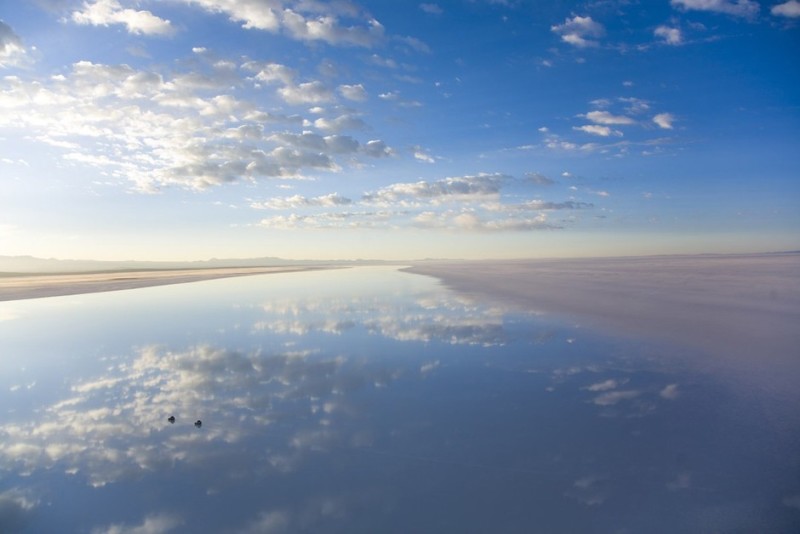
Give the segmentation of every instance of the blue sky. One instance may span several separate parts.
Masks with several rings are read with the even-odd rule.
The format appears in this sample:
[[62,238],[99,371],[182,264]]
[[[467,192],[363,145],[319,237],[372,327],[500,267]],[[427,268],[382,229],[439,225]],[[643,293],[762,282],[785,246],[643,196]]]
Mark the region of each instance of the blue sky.
[[107,259],[203,259],[211,257],[362,258],[411,259],[429,257],[488,258],[767,251],[800,249],[800,63],[800,2],[739,0],[601,0],[588,2],[489,0],[426,2],[275,0],[39,0],[2,4],[0,18],[0,254]]

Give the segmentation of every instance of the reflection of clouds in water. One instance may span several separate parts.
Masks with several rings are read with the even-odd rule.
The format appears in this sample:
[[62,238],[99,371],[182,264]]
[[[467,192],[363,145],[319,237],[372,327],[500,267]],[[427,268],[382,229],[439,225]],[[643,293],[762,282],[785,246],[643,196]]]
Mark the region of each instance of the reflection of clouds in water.
[[118,524],[114,524],[104,527],[96,528],[92,530],[92,534],[165,534],[175,530],[185,523],[179,516],[167,514],[155,514],[146,516],[141,523],[136,525]]
[[782,502],[785,506],[799,510],[800,510],[800,494],[793,495],[782,498]]
[[603,478],[592,476],[588,476],[579,479],[574,482],[573,486],[565,492],[565,496],[572,498],[588,506],[595,506],[603,504],[608,497],[608,486],[607,481]]
[[680,394],[677,384],[669,384],[660,391],[659,395],[663,398],[667,399],[672,400],[676,399]]
[[667,488],[672,491],[687,489],[691,487],[691,473],[683,472],[678,474],[674,480],[669,481],[666,485]]
[[614,405],[621,401],[626,400],[633,399],[639,396],[642,392],[635,390],[627,390],[623,391],[616,391],[604,393],[594,398],[593,403],[600,406],[607,406]]
[[[270,448],[277,470],[288,471],[300,460],[304,451],[321,450],[330,445],[347,443],[349,436],[342,436],[336,428],[336,418],[351,417],[356,413],[342,401],[326,399],[376,384],[386,384],[399,374],[382,367],[368,369],[343,357],[313,357],[307,352],[276,354],[246,353],[207,346],[197,346],[185,351],[170,351],[151,346],[139,349],[132,361],[115,366],[105,375],[76,384],[71,389],[72,396],[48,406],[38,420],[0,425],[0,467],[26,474],[38,469],[55,468],[71,473],[80,473],[95,487],[145,471],[167,468],[177,461],[196,463],[212,453],[213,443],[236,443],[261,434],[266,426],[290,420],[293,435],[285,436]],[[198,418],[204,419],[202,430],[195,429],[191,422]],[[169,425],[165,419],[172,414],[177,416],[176,425]]]
[[451,344],[463,344],[487,346],[503,345],[513,340],[504,323],[507,310],[496,307],[479,307],[469,300],[448,295],[438,296],[421,296],[407,303],[399,314],[396,302],[376,299],[360,299],[329,301],[306,301],[288,300],[268,303],[262,306],[263,312],[276,317],[256,322],[253,330],[301,336],[314,332],[337,334],[355,328],[363,328],[369,333],[400,341],[418,341],[425,342],[440,341]]

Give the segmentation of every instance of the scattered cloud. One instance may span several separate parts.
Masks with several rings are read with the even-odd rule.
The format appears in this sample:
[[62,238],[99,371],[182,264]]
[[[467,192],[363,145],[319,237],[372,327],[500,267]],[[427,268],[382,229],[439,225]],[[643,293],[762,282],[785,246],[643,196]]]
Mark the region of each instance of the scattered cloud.
[[678,45],[683,44],[683,36],[681,30],[678,28],[670,27],[662,25],[657,27],[654,31],[654,35],[662,40],[666,44],[675,46]]
[[606,111],[592,111],[582,116],[597,124],[608,125],[627,125],[636,124],[635,120],[629,117],[625,116],[614,115]]
[[671,6],[687,10],[693,10],[714,12],[721,13],[744,18],[752,18],[756,16],[760,9],[758,3],[752,0],[671,0]]
[[556,183],[555,181],[540,173],[535,172],[525,173],[525,179],[531,183],[542,186],[547,186],[552,185]]
[[10,67],[19,65],[26,58],[26,50],[20,38],[7,23],[0,20],[0,68]]
[[412,183],[397,183],[383,188],[373,193],[367,193],[363,196],[365,202],[383,205],[412,202],[413,203],[424,200],[435,204],[445,202],[484,199],[497,196],[504,182],[510,178],[506,175],[498,174],[478,174],[480,175],[447,178],[436,181],[420,181]]
[[652,120],[658,126],[663,129],[672,129],[675,119],[673,115],[669,113],[661,113],[654,116]]
[[614,130],[607,126],[598,125],[585,125],[577,127],[573,127],[574,130],[577,130],[594,135],[605,137],[612,136],[623,136],[622,131]]
[[594,392],[605,391],[611,390],[617,388],[619,384],[618,380],[613,379],[609,379],[602,382],[595,383],[589,386],[585,387],[586,390]]
[[361,101],[365,101],[368,97],[366,90],[362,84],[356,84],[352,85],[339,85],[338,90],[343,97],[349,100],[361,102]]
[[613,391],[601,394],[593,399],[593,403],[600,406],[607,406],[614,405],[624,400],[629,400],[639,396],[641,392],[634,390],[625,390],[623,391]]
[[[227,15],[231,21],[241,22],[243,28],[268,31],[274,33],[281,32],[292,39],[308,42],[322,42],[332,45],[356,46],[369,48],[385,40],[384,27],[376,20],[348,3],[332,3],[320,14],[321,6],[316,2],[294,2],[290,7],[281,2],[264,2],[260,0],[184,0],[190,4],[195,5],[211,13],[221,13]],[[349,23],[341,23],[348,19]]]
[[800,2],[797,0],[789,0],[781,4],[774,5],[770,10],[773,15],[794,18],[800,17]]
[[589,16],[583,17],[577,15],[572,18],[567,18],[563,24],[551,26],[551,31],[560,35],[562,41],[577,47],[581,48],[598,46],[598,41],[594,39],[602,37],[605,33],[604,27]]
[[84,2],[81,9],[72,13],[71,20],[78,24],[98,26],[106,26],[118,24],[124,25],[129,33],[147,35],[168,35],[174,33],[174,28],[170,22],[155,15],[148,11],[139,11],[131,9],[123,8],[117,0],[95,0]]
[[680,394],[677,384],[669,384],[662,389],[659,393],[660,397],[665,399],[672,400],[676,399]]
[[331,193],[331,194],[314,197],[307,197],[300,195],[295,195],[291,197],[274,198],[261,202],[252,202],[251,207],[258,209],[269,209],[278,210],[295,209],[301,207],[323,207],[346,206],[354,203],[351,199],[342,196],[337,193]]
[[[242,78],[235,63],[211,60],[201,69],[164,75],[156,71],[138,70],[126,65],[108,65],[82,61],[73,64],[71,71],[44,79],[5,78],[0,96],[0,127],[25,130],[34,140],[63,150],[62,159],[72,165],[95,167],[115,179],[132,183],[134,189],[148,193],[173,185],[199,190],[226,183],[263,178],[302,179],[308,171],[340,172],[342,164],[357,165],[359,157],[377,158],[395,154],[380,138],[364,142],[337,133],[345,129],[364,130],[367,126],[354,112],[328,118],[320,117],[304,123],[331,135],[323,136],[309,132],[280,131],[288,127],[303,127],[304,121],[299,115],[286,115],[261,109],[255,102],[239,98],[250,81],[266,84],[256,88],[273,94],[291,106],[333,102],[336,97],[321,81],[295,82],[297,73],[281,64],[246,62],[240,68],[254,76]],[[356,98],[362,93],[359,85],[342,86],[342,92]],[[347,161],[335,161],[341,155],[347,156]]]
[[435,158],[432,157],[426,150],[416,145],[413,149],[413,156],[416,160],[431,164],[436,162]]
[[184,524],[184,520],[175,515],[169,514],[147,515],[141,523],[136,525],[118,524],[113,524],[105,527],[93,529],[91,534],[164,534],[174,531]]
[[423,3],[418,6],[422,11],[428,14],[435,15],[440,15],[443,13],[443,9],[437,4],[431,3]]

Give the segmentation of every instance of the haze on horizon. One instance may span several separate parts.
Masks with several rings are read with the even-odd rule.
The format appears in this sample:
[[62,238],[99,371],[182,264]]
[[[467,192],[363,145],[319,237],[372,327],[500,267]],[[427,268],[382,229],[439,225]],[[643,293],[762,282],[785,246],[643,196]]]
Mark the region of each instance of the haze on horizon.
[[524,0],[457,0],[434,2],[263,0],[37,0],[0,6],[0,254],[108,260],[193,260],[271,256],[292,259],[383,259],[563,257],[693,253],[768,252],[800,249],[800,150],[800,71],[797,67],[800,1],[664,0],[653,2],[536,2]]

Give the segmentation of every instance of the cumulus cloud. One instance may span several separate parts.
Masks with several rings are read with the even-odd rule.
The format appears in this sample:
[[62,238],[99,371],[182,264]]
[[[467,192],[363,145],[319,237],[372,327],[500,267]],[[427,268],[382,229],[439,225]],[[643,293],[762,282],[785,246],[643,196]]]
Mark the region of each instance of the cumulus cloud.
[[789,0],[781,4],[774,5],[770,10],[772,14],[776,16],[780,16],[792,18],[800,17],[800,2],[797,0]]
[[5,532],[22,532],[27,531],[29,527],[29,523],[38,504],[37,502],[24,492],[16,489],[10,489],[0,493],[0,531]]
[[[338,172],[342,168],[336,157],[345,155],[347,164],[358,164],[359,157],[385,157],[393,154],[393,150],[378,138],[363,142],[337,133],[344,128],[365,129],[364,123],[352,114],[310,123],[330,135],[324,136],[307,132],[274,132],[276,125],[302,127],[303,117],[264,111],[251,101],[240,99],[237,94],[246,84],[235,65],[224,61],[209,62],[199,69],[165,76],[158,72],[135,69],[127,65],[107,65],[81,61],[72,65],[71,71],[42,80],[26,80],[15,77],[5,77],[0,98],[0,127],[25,128],[32,139],[63,149],[63,158],[72,164],[95,167],[113,179],[130,181],[137,190],[153,192],[170,185],[201,189],[230,182],[263,178],[302,179],[308,171]],[[281,97],[292,103],[309,103],[334,97],[320,82],[294,84],[294,73],[281,64],[259,64],[250,62],[241,66],[265,83],[283,84]]]
[[625,116],[614,115],[606,111],[593,111],[581,116],[583,116],[594,123],[605,125],[628,125],[635,124],[635,120],[629,117]]
[[366,123],[360,118],[354,114],[346,113],[333,118],[320,117],[313,122],[314,127],[321,130],[335,132],[340,132],[346,130],[361,130],[366,129]]
[[366,202],[380,204],[391,204],[409,202],[413,203],[422,200],[433,203],[481,199],[485,199],[498,195],[503,183],[510,177],[500,174],[480,174],[475,176],[452,177],[436,181],[421,181],[410,183],[397,183],[383,188],[373,193],[366,193],[362,199]]
[[0,68],[15,66],[22,62],[26,55],[26,51],[20,38],[9,25],[0,20]]
[[759,4],[752,0],[671,0],[671,5],[682,9],[714,12],[747,18],[751,18],[757,15],[759,11]]
[[681,31],[679,28],[675,28],[662,25],[657,27],[654,31],[654,35],[659,38],[665,43],[672,46],[683,44],[683,36]]
[[540,173],[535,172],[525,173],[525,179],[531,183],[542,186],[547,186],[552,185],[556,183],[555,181]]
[[307,197],[300,195],[295,195],[290,197],[274,198],[261,202],[255,202],[251,203],[251,207],[258,209],[269,209],[278,210],[293,209],[301,207],[323,207],[346,206],[354,203],[351,199],[342,196],[337,193],[331,193],[331,194],[314,197]]
[[595,39],[602,37],[605,33],[604,27],[589,16],[584,17],[578,16],[566,19],[564,23],[551,26],[551,31],[560,35],[562,41],[581,48],[598,46],[598,42]]
[[[211,13],[219,13],[227,15],[231,21],[241,22],[243,28],[283,33],[292,39],[309,42],[322,42],[332,45],[371,47],[382,41],[385,37],[384,28],[378,21],[346,2],[325,4],[317,2],[289,2],[278,0],[185,0],[190,4],[195,5]],[[343,23],[343,19],[351,21]]]
[[173,33],[174,29],[169,20],[162,19],[149,11],[139,11],[122,7],[117,0],[94,0],[93,2],[85,1],[80,10],[72,13],[71,20],[78,24],[100,26],[107,26],[117,24],[124,25],[129,33],[133,34],[154,35],[168,35]]
[[286,103],[294,105],[303,104],[314,104],[330,102],[333,98],[331,91],[320,81],[313,81],[292,85],[288,85],[279,89],[278,93]]
[[663,129],[672,129],[675,119],[673,115],[669,113],[661,113],[654,116],[652,120],[658,126]]
[[620,131],[611,129],[610,127],[595,124],[593,125],[585,125],[577,127],[573,127],[574,130],[578,130],[587,133],[603,137],[616,136],[620,136],[624,135]]
[[362,84],[356,84],[352,85],[339,85],[338,90],[343,97],[349,100],[358,101],[365,101],[367,98],[367,92]]

